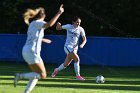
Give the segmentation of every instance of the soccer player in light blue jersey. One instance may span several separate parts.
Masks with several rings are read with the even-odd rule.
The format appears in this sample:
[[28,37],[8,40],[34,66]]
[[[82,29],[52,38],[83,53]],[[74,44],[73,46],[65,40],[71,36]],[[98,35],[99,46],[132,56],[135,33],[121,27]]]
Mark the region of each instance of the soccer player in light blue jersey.
[[[59,9],[55,16],[48,22],[45,22],[44,20],[46,16],[44,8],[31,9],[27,9],[27,10],[24,14],[24,19],[25,23],[29,25],[27,33],[27,39],[25,45],[23,46],[22,53],[24,59],[27,63],[32,71],[33,72],[25,73],[18,73],[15,75],[14,84],[15,88],[17,84],[20,79],[29,79],[29,81],[25,90],[24,93],[30,93],[37,83],[38,79],[45,79],[47,75],[46,72],[44,64],[42,59],[40,55],[41,48],[42,42],[42,41],[47,43],[51,43],[51,40],[42,38],[44,37],[44,30],[48,28],[53,26],[56,22],[59,17],[64,11],[63,4],[62,4]],[[29,20],[32,20],[30,23]]]
[[79,80],[85,80],[80,74],[80,67],[79,62],[80,64],[80,59],[77,53],[78,49],[79,38],[80,36],[81,35],[83,39],[83,41],[80,45],[80,48],[83,48],[87,41],[84,29],[80,26],[81,21],[80,17],[75,17],[72,21],[73,24],[69,24],[63,25],[61,27],[61,23],[58,22],[56,28],[58,30],[60,30],[65,29],[67,32],[67,36],[66,41],[64,46],[64,50],[67,55],[66,59],[65,59],[64,63],[62,63],[59,67],[54,69],[54,71],[51,76],[54,77],[58,74],[58,72],[62,70],[68,66],[69,66],[69,65],[72,61],[73,59],[74,61],[74,67],[76,75],[76,79]]

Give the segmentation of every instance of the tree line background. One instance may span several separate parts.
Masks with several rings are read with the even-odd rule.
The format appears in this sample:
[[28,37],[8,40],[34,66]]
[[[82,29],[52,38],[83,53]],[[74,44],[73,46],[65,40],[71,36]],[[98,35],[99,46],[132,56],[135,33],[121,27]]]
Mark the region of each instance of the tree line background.
[[[61,16],[58,21],[62,23],[63,24],[71,23],[71,19],[75,16],[80,16],[82,20],[81,26],[85,29],[87,35],[90,36],[101,36],[122,37],[140,37],[140,0],[2,0],[0,4],[0,23],[1,21],[0,28],[0,33],[6,33],[15,34],[19,32],[23,34],[27,33],[27,27],[29,27],[25,24],[22,16],[23,14],[27,8],[31,8],[44,7],[46,10],[46,17],[45,21],[49,21],[56,13],[61,3],[65,4],[64,5],[65,11]],[[65,31],[56,31],[55,28],[55,24],[53,27],[46,30],[44,34],[65,34]]]

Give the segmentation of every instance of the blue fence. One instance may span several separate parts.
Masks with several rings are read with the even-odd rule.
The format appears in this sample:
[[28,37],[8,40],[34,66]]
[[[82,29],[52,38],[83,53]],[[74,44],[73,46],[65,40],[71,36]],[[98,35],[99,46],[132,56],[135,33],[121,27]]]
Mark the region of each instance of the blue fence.
[[[81,60],[81,64],[89,64],[107,66],[140,66],[140,39],[138,38],[121,38],[103,37],[87,37],[88,42],[87,43],[83,49],[80,49],[80,47],[78,53],[79,55]],[[24,44],[26,39],[26,35],[20,34],[15,34],[17,35],[11,34],[1,34],[0,37],[0,61],[15,61],[19,63],[24,61],[21,54],[22,48]],[[43,42],[42,50],[41,54],[44,61],[44,62],[53,63],[62,63],[64,60],[66,55],[64,52],[63,48],[65,40],[66,37],[62,35],[48,35],[44,37],[46,37],[52,40],[52,44],[44,44]]]

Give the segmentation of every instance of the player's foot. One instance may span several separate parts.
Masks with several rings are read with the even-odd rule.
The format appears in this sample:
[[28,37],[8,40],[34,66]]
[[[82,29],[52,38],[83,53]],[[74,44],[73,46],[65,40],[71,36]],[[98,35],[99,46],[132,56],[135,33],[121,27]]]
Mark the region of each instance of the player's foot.
[[20,74],[18,72],[16,75],[15,73],[14,83],[14,87],[16,87],[16,84],[17,86],[19,79],[20,81]]
[[51,76],[52,77],[54,78],[58,73],[59,72],[58,68],[55,68],[54,71]]
[[85,79],[81,76],[76,76],[76,80],[84,81]]

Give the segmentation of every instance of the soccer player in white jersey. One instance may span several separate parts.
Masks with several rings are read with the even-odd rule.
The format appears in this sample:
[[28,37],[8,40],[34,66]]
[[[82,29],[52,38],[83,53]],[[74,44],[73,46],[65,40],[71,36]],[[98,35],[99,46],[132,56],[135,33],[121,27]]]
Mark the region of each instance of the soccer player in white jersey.
[[54,77],[56,76],[58,72],[62,70],[68,66],[69,66],[69,65],[72,61],[73,59],[74,61],[74,67],[76,75],[76,79],[79,80],[85,80],[80,74],[80,67],[79,62],[80,64],[80,59],[77,53],[78,47],[78,43],[80,35],[82,36],[83,40],[84,41],[80,44],[80,48],[83,48],[87,41],[84,29],[80,26],[81,20],[79,17],[76,17],[72,20],[73,24],[69,24],[63,25],[61,27],[61,23],[58,22],[56,28],[57,30],[61,30],[63,29],[67,30],[67,38],[64,46],[64,50],[67,55],[66,59],[65,59],[64,63],[62,63],[59,67],[54,69],[54,71],[51,76]]
[[[17,73],[15,76],[14,83],[15,88],[17,84],[20,79],[29,79],[29,81],[25,90],[24,93],[30,93],[35,86],[39,78],[40,79],[45,79],[47,75],[46,72],[44,64],[42,59],[40,55],[42,41],[47,43],[51,43],[51,40],[43,38],[44,34],[44,29],[46,29],[53,26],[56,22],[59,17],[64,11],[63,4],[62,4],[59,9],[55,16],[48,22],[46,22],[44,21],[45,17],[46,17],[44,8],[31,9],[27,9],[27,10],[24,14],[24,19],[25,23],[29,25],[27,35],[27,39],[25,45],[23,46],[22,53],[24,59],[27,63],[32,71],[33,72],[25,73]],[[32,20],[30,23],[29,20]]]

